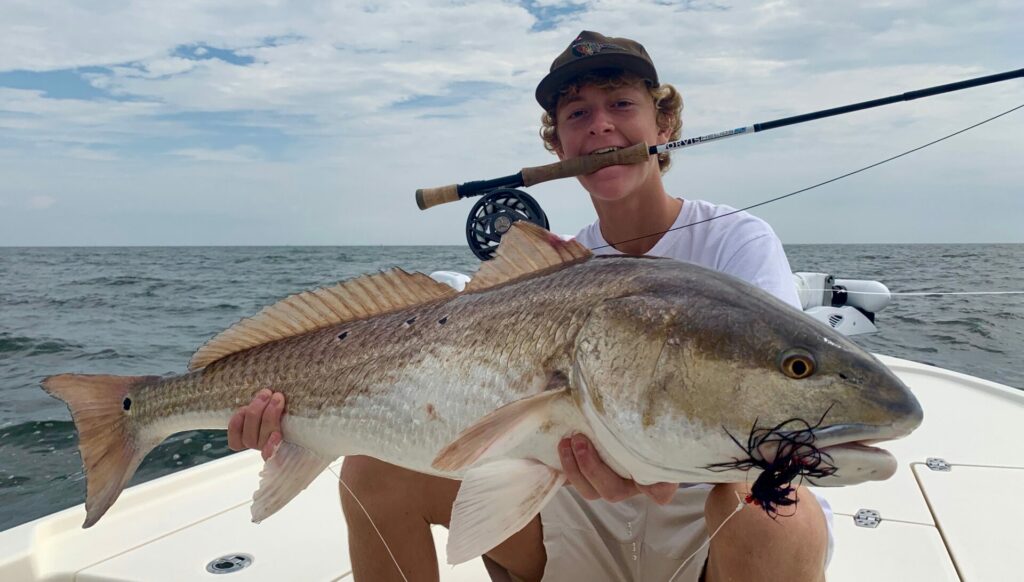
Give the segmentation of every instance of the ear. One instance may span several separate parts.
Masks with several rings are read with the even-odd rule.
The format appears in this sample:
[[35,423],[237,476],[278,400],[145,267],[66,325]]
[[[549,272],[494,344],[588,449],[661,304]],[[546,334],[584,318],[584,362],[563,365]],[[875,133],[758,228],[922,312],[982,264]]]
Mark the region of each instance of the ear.
[[657,145],[662,145],[668,142],[670,137],[671,132],[671,128],[674,124],[674,118],[671,123],[666,124],[667,127],[659,128],[658,133],[658,138]]

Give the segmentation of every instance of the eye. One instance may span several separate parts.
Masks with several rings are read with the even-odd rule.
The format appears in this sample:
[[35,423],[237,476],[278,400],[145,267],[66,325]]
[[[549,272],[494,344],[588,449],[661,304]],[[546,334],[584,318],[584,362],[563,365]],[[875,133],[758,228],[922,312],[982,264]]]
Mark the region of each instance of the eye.
[[614,105],[615,108],[627,108],[633,105],[633,101],[626,99],[621,99],[616,101]]
[[784,351],[780,356],[779,364],[782,372],[789,377],[795,379],[804,379],[814,374],[816,368],[814,359],[812,355],[804,350],[798,349]]
[[581,109],[577,109],[569,111],[566,116],[566,120],[570,120],[579,118],[585,113],[585,109],[579,108]]

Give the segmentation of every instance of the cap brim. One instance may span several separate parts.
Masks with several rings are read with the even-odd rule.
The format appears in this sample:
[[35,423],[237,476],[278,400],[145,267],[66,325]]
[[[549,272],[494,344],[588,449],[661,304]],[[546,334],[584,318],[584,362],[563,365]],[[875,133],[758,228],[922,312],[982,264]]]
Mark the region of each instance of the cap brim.
[[638,56],[626,53],[602,53],[579,58],[551,72],[540,81],[535,93],[535,97],[539,104],[546,110],[550,110],[554,106],[560,89],[569,81],[590,71],[598,69],[620,69],[638,74],[642,78],[651,82],[653,87],[658,85],[657,73],[652,64],[648,61]]

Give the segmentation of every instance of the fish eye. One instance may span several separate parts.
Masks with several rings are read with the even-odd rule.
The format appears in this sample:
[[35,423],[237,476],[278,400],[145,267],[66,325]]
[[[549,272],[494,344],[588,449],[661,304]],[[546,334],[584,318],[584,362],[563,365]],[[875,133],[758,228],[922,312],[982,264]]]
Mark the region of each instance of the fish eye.
[[812,355],[804,350],[798,349],[792,349],[782,353],[780,357],[780,367],[782,372],[789,377],[795,379],[804,379],[814,374],[816,368],[814,359]]

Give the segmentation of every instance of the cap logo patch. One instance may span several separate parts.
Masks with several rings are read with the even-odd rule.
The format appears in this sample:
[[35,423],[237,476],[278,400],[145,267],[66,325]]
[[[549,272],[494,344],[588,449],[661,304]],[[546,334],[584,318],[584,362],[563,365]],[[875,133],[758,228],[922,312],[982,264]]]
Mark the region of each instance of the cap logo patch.
[[600,43],[592,41],[578,41],[572,45],[572,52],[574,56],[579,57],[594,55],[606,49],[612,49],[620,51],[626,50],[617,45],[609,43]]

